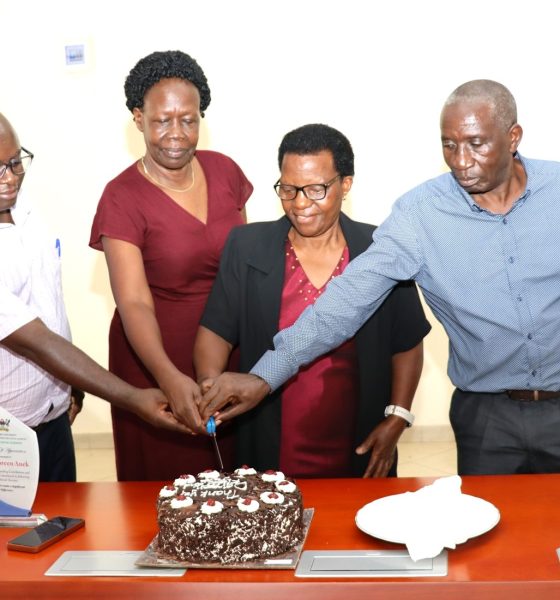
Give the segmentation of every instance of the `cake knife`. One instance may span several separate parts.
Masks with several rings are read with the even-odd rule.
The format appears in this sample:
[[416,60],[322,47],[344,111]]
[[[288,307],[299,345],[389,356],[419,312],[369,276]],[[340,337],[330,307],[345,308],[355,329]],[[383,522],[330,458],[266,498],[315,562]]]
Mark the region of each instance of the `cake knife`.
[[213,442],[216,455],[220,469],[223,473],[224,469],[223,462],[221,456],[216,437],[216,428],[215,421],[214,417],[210,417],[208,421],[206,426],[207,430],[211,437]]

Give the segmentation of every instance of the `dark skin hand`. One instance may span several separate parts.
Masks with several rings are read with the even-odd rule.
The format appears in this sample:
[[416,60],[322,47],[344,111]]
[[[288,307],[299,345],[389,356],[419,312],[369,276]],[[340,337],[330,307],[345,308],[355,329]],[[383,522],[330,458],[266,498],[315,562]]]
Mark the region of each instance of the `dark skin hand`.
[[356,449],[356,453],[361,455],[371,451],[369,463],[363,476],[364,478],[377,477],[386,477],[394,461],[397,443],[407,424],[405,420],[395,415],[391,415],[373,429],[361,445]]
[[75,388],[72,388],[70,400],[70,405],[68,409],[68,413],[70,425],[73,424],[78,414],[82,411],[83,405],[83,392],[80,390],[75,390]]
[[50,330],[40,319],[34,319],[5,338],[0,343],[15,353],[25,357],[56,377],[72,386],[107,400],[114,405],[132,412],[154,426],[182,433],[191,433],[191,430],[177,420],[169,409],[168,401],[162,392],[156,389],[140,389],[133,387],[105,369],[66,339]]
[[216,421],[217,424],[231,419],[250,410],[259,404],[270,392],[270,386],[261,378],[255,375],[229,372],[224,372],[212,381],[206,379],[201,383],[207,390],[203,396],[199,408],[202,419],[206,422],[210,416],[218,414]]
[[[386,476],[394,461],[397,444],[400,437],[407,425],[407,421],[396,415],[391,415],[375,427],[368,436],[356,450],[357,455],[371,451],[369,462],[363,477],[382,477]],[[394,354],[392,358],[392,380],[391,403],[401,406],[409,410],[421,375],[423,362],[423,342],[407,351]]]

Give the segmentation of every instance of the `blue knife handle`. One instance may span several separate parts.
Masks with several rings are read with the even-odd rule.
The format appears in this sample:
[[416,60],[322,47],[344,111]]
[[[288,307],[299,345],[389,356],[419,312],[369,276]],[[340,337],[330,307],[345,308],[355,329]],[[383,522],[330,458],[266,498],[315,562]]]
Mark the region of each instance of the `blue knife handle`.
[[206,425],[207,432],[211,435],[215,435],[216,431],[216,428],[215,421],[214,417],[210,417]]

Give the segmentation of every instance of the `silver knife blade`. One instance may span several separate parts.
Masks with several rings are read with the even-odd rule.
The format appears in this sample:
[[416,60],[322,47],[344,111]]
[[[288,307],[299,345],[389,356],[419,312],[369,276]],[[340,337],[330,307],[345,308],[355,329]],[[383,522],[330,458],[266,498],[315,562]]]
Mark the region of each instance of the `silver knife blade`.
[[211,437],[212,437],[213,442],[216,455],[220,469],[223,473],[224,469],[223,462],[221,456],[216,437],[216,433],[213,433]]

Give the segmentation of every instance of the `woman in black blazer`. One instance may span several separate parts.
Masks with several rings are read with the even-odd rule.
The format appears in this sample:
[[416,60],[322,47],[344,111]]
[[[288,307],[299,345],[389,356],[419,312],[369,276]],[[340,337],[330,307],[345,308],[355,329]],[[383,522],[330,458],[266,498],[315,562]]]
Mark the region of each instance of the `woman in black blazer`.
[[[351,188],[354,172],[354,158],[350,142],[338,131],[325,125],[305,125],[285,135],[279,150],[280,178],[275,186],[286,216],[274,222],[253,223],[233,229],[222,254],[219,271],[202,318],[195,345],[194,361],[199,383],[206,388],[225,369],[232,349],[239,347],[241,372],[248,372],[265,351],[273,347],[272,338],[278,330],[290,325],[307,305],[315,301],[329,281],[345,269],[347,262],[365,250],[371,242],[374,226],[354,221],[341,212],[342,203]],[[430,331],[413,282],[400,283],[353,339],[301,370],[296,376],[250,411],[238,417],[237,461],[260,470],[277,469],[297,477],[383,476],[396,474],[396,444],[408,421],[397,415],[383,417],[387,405],[402,407],[408,414],[421,373],[423,356],[422,339]]]

